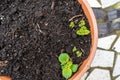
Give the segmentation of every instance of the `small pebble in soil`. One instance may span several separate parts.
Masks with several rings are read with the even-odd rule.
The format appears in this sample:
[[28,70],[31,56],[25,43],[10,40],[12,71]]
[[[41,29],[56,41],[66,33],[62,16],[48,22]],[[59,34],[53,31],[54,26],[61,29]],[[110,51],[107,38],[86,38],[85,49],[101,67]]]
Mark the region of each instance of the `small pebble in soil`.
[[0,61],[0,67],[5,66],[7,65],[8,61]]

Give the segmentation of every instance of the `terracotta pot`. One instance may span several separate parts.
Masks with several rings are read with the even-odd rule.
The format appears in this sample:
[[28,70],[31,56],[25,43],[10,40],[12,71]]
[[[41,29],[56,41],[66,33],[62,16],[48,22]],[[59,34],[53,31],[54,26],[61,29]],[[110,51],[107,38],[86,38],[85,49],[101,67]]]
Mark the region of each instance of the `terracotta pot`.
[[92,46],[91,44],[90,55],[88,57],[83,63],[79,69],[72,77],[73,78],[68,79],[71,80],[80,80],[80,79],[83,75],[89,68],[94,57],[96,51],[98,38],[98,33],[96,20],[93,12],[92,9],[88,3],[87,0],[78,0],[78,1],[81,5],[88,20],[90,27],[91,32],[92,44],[91,42]]
[[6,76],[0,76],[0,80],[12,80],[10,77]]
[[[89,22],[91,33],[92,41],[92,45],[90,51],[90,55],[88,57],[83,63],[79,69],[72,77],[73,78],[68,79],[71,80],[80,80],[80,79],[83,75],[89,68],[92,61],[94,57],[97,46],[98,34],[97,25],[95,17],[93,12],[90,6],[87,1],[88,0],[78,0],[78,1],[81,5],[87,18]],[[0,76],[0,80],[12,80],[10,77],[6,76]]]

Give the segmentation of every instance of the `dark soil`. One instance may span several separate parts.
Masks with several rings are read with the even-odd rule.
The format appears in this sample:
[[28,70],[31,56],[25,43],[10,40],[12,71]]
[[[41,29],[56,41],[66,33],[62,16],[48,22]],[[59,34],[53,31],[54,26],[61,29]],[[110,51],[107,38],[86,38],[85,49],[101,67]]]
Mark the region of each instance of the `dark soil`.
[[[60,64],[58,61],[57,57],[61,52],[65,52],[69,53],[70,57],[72,58],[73,62],[81,65],[84,60],[86,59],[89,54],[91,42],[91,37],[90,35],[86,36],[77,36],[74,29],[69,28],[69,19],[76,15],[80,15],[78,14],[84,15],[73,19],[76,23],[82,19],[84,18],[87,24],[88,29],[89,25],[80,5],[79,4],[76,0],[0,0],[0,61],[3,61],[6,65],[2,66],[1,64],[0,67],[0,74],[2,75],[6,75],[10,76],[14,80],[66,80],[62,77],[61,72]],[[71,50],[73,46],[77,46],[78,49],[83,52],[83,54],[81,58],[77,58],[75,54],[73,54]]]

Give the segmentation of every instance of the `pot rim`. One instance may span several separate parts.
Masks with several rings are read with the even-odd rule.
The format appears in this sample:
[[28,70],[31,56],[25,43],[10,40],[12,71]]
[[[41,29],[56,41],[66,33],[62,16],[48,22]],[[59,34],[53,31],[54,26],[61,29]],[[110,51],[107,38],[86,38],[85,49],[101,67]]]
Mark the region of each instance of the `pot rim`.
[[84,74],[90,67],[91,63],[92,62],[95,55],[95,53],[97,48],[98,36],[98,32],[96,20],[92,9],[87,1],[88,0],[78,0],[78,1],[82,7],[83,10],[88,20],[90,26],[91,36],[92,43],[91,44],[90,53],[88,57],[83,63],[78,70],[69,80],[80,80],[80,79]]

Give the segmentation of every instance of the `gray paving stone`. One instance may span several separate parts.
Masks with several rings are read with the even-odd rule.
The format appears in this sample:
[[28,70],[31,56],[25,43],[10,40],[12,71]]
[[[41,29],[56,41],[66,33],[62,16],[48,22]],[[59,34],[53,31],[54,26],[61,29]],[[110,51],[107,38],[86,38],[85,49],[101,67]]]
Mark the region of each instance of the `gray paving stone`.
[[111,33],[112,32],[111,23],[112,22],[104,22],[106,23],[102,23],[98,24],[98,31],[99,37],[102,37],[107,35]]
[[90,74],[86,80],[111,80],[110,77],[110,72],[108,70],[98,69],[94,69],[91,74]]
[[93,8],[94,13],[97,20],[105,19],[107,15],[105,11],[103,9],[99,8]]
[[120,53],[120,36],[113,47],[114,50]]
[[[112,35],[110,36],[109,36],[101,38],[98,39],[98,46],[99,48],[108,49],[112,46],[111,45],[117,36],[118,35]],[[120,44],[119,43],[119,45],[120,45]],[[120,48],[120,47],[119,46],[119,48]]]
[[120,80],[120,76],[116,79],[114,80]]
[[111,21],[115,19],[120,18],[120,10],[119,10],[112,9],[108,11],[108,20]]
[[93,61],[91,65],[91,67],[99,67],[97,66],[102,67],[113,67],[114,53],[115,52],[102,50],[97,50],[96,54]]
[[85,80],[88,74],[88,72],[86,72],[80,80]]
[[115,76],[120,75],[120,55],[118,55],[117,58],[114,69],[113,70],[113,76]]
[[119,30],[120,28],[120,22],[117,22],[112,24],[112,28],[115,30]]

